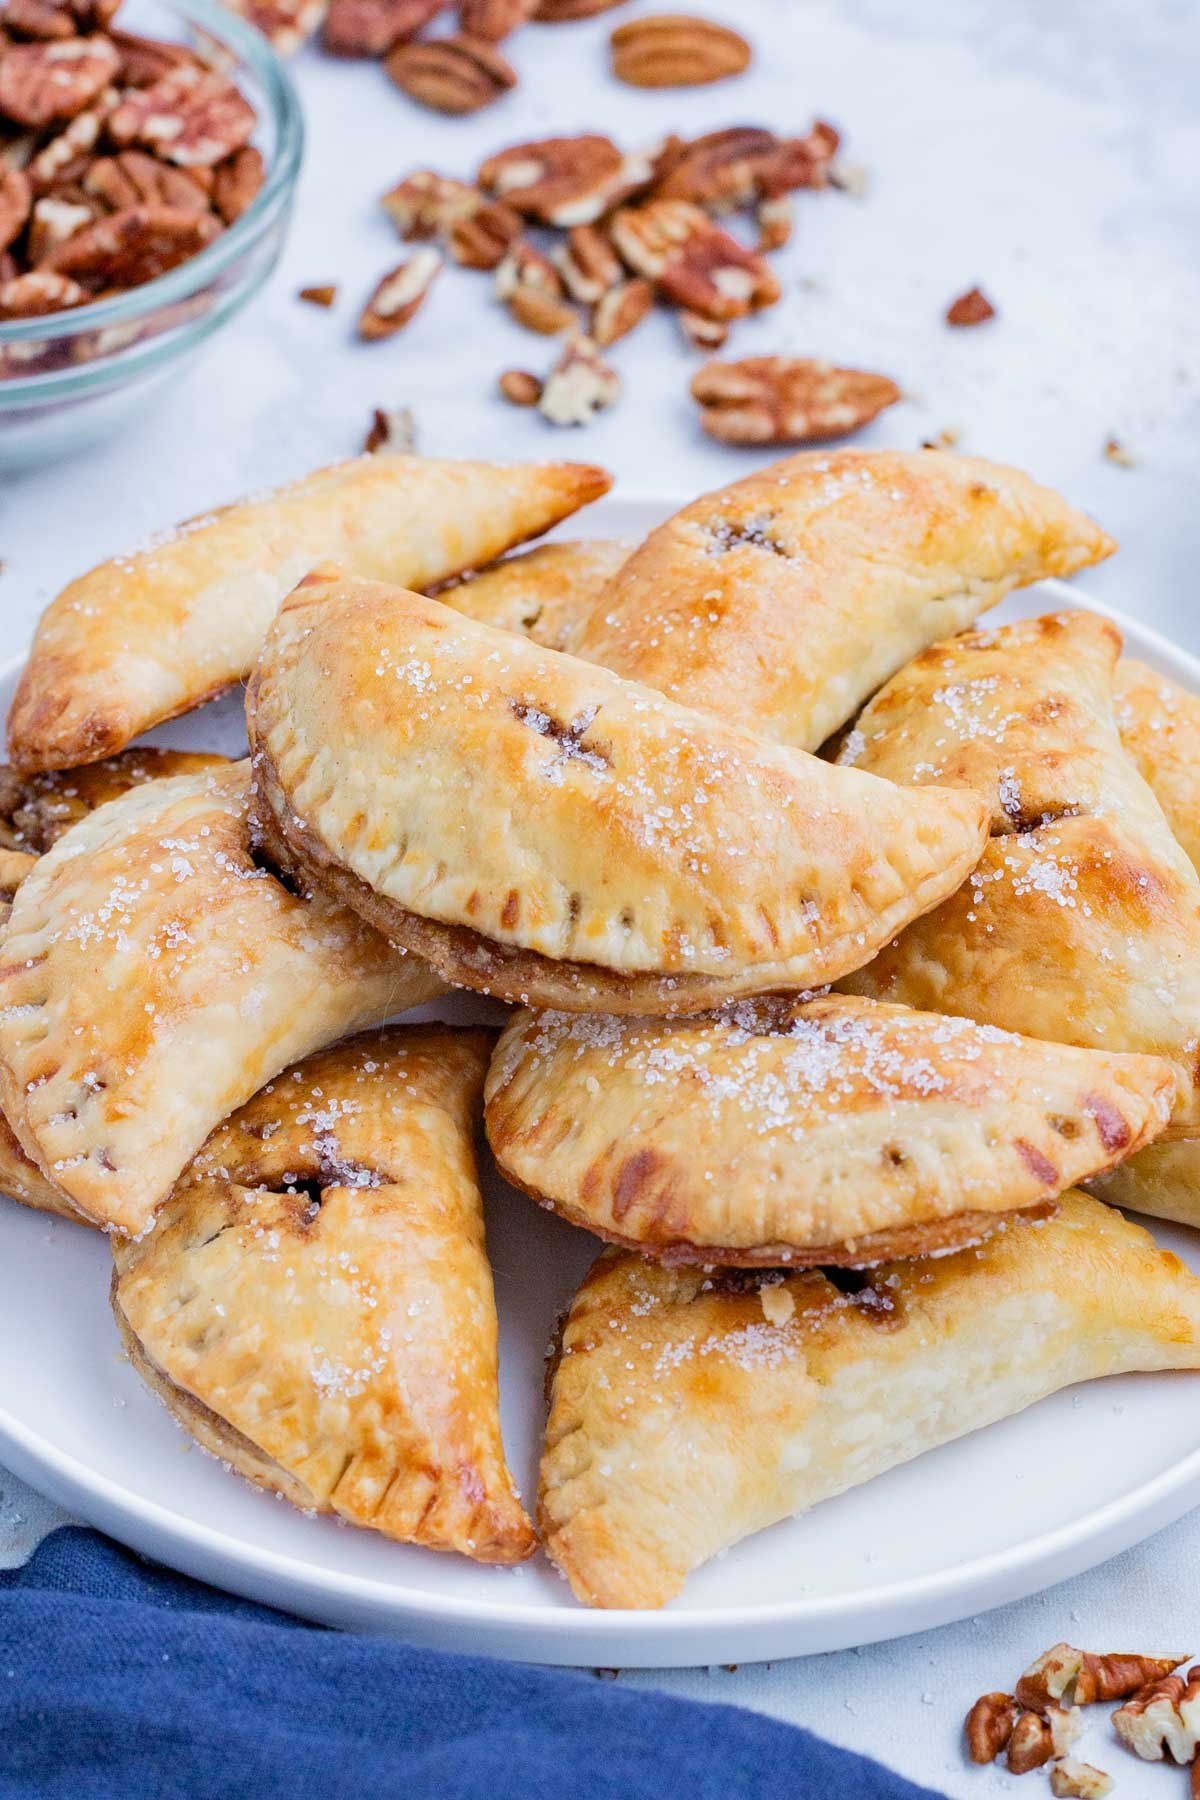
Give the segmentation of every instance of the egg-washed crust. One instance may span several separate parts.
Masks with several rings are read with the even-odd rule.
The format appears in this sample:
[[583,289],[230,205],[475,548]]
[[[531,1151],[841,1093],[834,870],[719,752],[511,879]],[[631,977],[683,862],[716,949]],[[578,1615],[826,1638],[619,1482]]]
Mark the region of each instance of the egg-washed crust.
[[1118,1167],[1087,1184],[1095,1193],[1108,1203],[1147,1215],[1200,1228],[1200,1139],[1182,1138],[1152,1144]]
[[[1150,788],[1121,744],[1112,708],[1112,679],[1121,640],[1111,625],[1081,612],[1020,623],[941,644],[904,670],[867,707],[841,753],[859,767],[913,781],[962,779],[987,800],[996,834],[964,887],[885,947],[871,965],[845,978],[846,991],[970,1018],[1026,1035],[1101,1049],[1168,1055],[1195,1076],[1200,1066],[1200,880]],[[1182,1097],[1168,1136],[1200,1133],[1200,1097]]]
[[1200,1281],[1142,1230],[1097,1201],[1072,1191],[1053,1220],[1039,1227],[997,1233],[981,1246],[938,1259],[900,1262],[839,1284],[821,1272],[755,1277],[734,1272],[671,1269],[622,1253],[605,1252],[585,1280],[570,1311],[555,1372],[540,1483],[539,1514],[545,1548],[583,1603],[603,1607],[657,1608],[679,1594],[689,1573],[734,1543],[978,1427],[998,1421],[1075,1382],[1133,1370],[1200,1368]]
[[436,597],[464,615],[493,627],[519,632],[543,647],[573,654],[576,641],[615,574],[630,554],[632,546],[617,539],[556,541],[514,555],[437,590]]
[[[272,627],[248,691],[247,712],[258,789],[281,837],[323,884],[337,864],[389,905],[370,917],[461,985],[569,1008],[695,1010],[739,994],[812,986],[864,961],[906,921],[957,887],[979,854],[986,826],[979,801],[960,792],[900,789],[729,729],[597,668],[463,618],[440,603],[328,569],[311,573],[289,597]],[[604,992],[603,974],[652,977],[621,1003]],[[333,889],[357,907],[357,888]]]
[[138,787],[75,824],[41,860],[19,889],[0,949],[0,1103],[23,1149],[72,1204],[95,1221],[134,1235],[145,1230],[176,1177],[215,1124],[296,1056],[435,996],[443,988],[425,965],[394,950],[352,912],[294,894],[252,855],[247,835],[248,767],[243,763]]
[[76,1223],[95,1224],[93,1220],[86,1218],[26,1154],[5,1118],[0,1113],[0,1192],[35,1210],[55,1214]]
[[548,528],[609,489],[612,480],[602,469],[580,464],[507,465],[433,460],[414,456],[367,456],[318,471],[291,485],[196,517],[138,550],[113,558],[70,584],[44,612],[8,718],[10,757],[23,770],[43,770],[91,762],[120,749],[151,725],[195,708],[247,675],[278,603],[308,568],[333,556],[361,574],[426,588],[468,567],[477,567]]
[[420,1024],[366,1034],[308,1059],[277,1077],[212,1134],[165,1204],[154,1232],[137,1243],[114,1241],[113,1310],[135,1366],[188,1432],[240,1473],[305,1509],[331,1513],[394,1539],[506,1564],[528,1557],[536,1542],[505,1462],[499,1420],[496,1317],[473,1144],[491,1033]]
[[1186,690],[1134,659],[1123,657],[1117,666],[1115,682],[1115,716],[1124,744],[1160,803],[1175,836],[1195,867],[1200,871],[1200,696]]
[[0,765],[0,848],[34,857],[44,854],[71,825],[112,799],[146,782],[226,766],[230,759],[217,753],[184,751],[166,747],[138,746],[96,763],[76,768],[27,773],[8,765]]
[[927,645],[968,625],[1012,589],[1048,576],[1067,576],[1109,555],[1116,546],[1090,519],[1018,470],[978,459],[935,452],[847,450],[798,454],[703,496],[652,532],[621,570],[574,647],[576,654],[777,741],[814,751],[892,674]]
[[1160,1058],[1113,1056],[1018,1038],[956,1019],[831,994],[809,1001],[741,1003],[716,1016],[667,1021],[546,1013],[518,1013],[500,1038],[488,1077],[485,1116],[490,1143],[504,1177],[574,1222],[658,1260],[763,1266],[862,1265],[977,1241],[1009,1214],[1040,1204],[1150,1142],[1164,1130],[1184,1078],[1175,1065]]

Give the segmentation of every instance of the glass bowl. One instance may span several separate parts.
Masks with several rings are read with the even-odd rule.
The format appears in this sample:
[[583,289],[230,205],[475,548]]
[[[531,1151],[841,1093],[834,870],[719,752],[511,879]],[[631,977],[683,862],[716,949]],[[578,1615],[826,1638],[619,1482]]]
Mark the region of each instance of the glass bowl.
[[263,153],[267,178],[247,211],[198,255],[165,274],[117,296],[40,318],[0,322],[0,470],[54,460],[112,431],[143,405],[150,390],[183,365],[251,299],[272,272],[285,238],[303,147],[303,124],[298,94],[280,59],[261,34],[212,0],[126,0],[117,22],[121,29],[219,51],[219,67],[238,85],[260,115],[253,141]]

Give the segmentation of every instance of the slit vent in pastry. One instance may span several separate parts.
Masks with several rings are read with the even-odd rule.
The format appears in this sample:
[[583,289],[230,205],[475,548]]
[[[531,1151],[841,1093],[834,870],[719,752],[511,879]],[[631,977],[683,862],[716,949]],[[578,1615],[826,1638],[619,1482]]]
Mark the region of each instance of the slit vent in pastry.
[[493,627],[520,632],[541,646],[575,654],[575,643],[612,578],[630,554],[631,545],[615,540],[556,541],[512,556],[436,591],[436,597],[466,616]]
[[956,1019],[831,994],[811,1001],[739,1003],[720,1015],[669,1021],[558,1013],[517,1014],[500,1038],[487,1082],[486,1122],[492,1149],[506,1178],[575,1223],[662,1261],[731,1265],[868,1265],[903,1255],[923,1255],[978,1241],[1014,1214],[1046,1210],[1060,1192],[1154,1139],[1165,1128],[1184,1078],[1176,1065],[1161,1058],[1109,1055],[1019,1038]]
[[944,1258],[885,1266],[866,1279],[813,1272],[783,1276],[665,1268],[624,1252],[606,1252],[594,1266],[570,1308],[554,1373],[539,1502],[543,1543],[581,1601],[598,1607],[659,1607],[679,1593],[689,1573],[739,1540],[1076,1382],[1133,1370],[1193,1369],[1200,1366],[1200,1282],[1142,1230],[1096,1200],[1072,1191],[1051,1222],[995,1235],[985,1244]]
[[1067,576],[1109,555],[1116,545],[1093,521],[1017,470],[983,460],[944,453],[840,450],[795,455],[696,500],[653,532],[622,568],[574,646],[576,654],[769,738],[812,751],[853,715],[863,700],[920,650],[970,624],[1012,589],[1049,576]]
[[257,787],[274,822],[273,849],[460,985],[569,1010],[692,1012],[742,994],[814,986],[867,960],[902,924],[957,888],[978,857],[987,827],[980,801],[961,792],[902,789],[736,731],[593,666],[458,616],[439,602],[322,568],[304,579],[274,621],[247,697]]
[[360,574],[423,588],[490,561],[516,544],[538,535],[608,489],[612,479],[601,469],[581,464],[500,465],[398,456],[366,457],[322,470],[265,496],[249,498],[192,520],[146,547],[112,559],[71,583],[43,614],[8,718],[12,762],[29,771],[70,766],[107,756],[156,723],[196,707],[247,675],[278,603],[308,568],[334,556]]
[[138,1243],[114,1242],[113,1310],[134,1364],[187,1430],[240,1473],[294,1502],[398,1539],[494,1562],[515,1562],[531,1554],[535,1540],[504,1459],[498,1409],[496,1316],[473,1148],[475,1119],[491,1041],[486,1032],[429,1025],[396,1028],[357,1038],[281,1074],[213,1134],[166,1203],[154,1232]]
[[254,858],[248,840],[249,775],[246,763],[138,787],[76,823],[37,864],[18,890],[0,949],[0,1104],[22,1148],[76,1208],[95,1221],[135,1235],[146,1229],[177,1176],[216,1124],[294,1057],[433,997],[443,987],[419,959],[397,952],[353,914],[323,900],[300,898]]

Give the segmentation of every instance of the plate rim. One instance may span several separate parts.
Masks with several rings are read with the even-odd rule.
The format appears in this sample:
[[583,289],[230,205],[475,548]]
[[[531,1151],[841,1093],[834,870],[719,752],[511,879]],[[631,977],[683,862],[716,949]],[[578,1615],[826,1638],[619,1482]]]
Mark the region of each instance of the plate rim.
[[[844,1594],[674,1611],[538,1607],[406,1588],[369,1575],[327,1568],[289,1552],[249,1543],[214,1525],[191,1518],[96,1469],[16,1416],[0,1401],[0,1452],[13,1473],[137,1551],[154,1542],[149,1554],[232,1591],[279,1605],[313,1617],[401,1632],[415,1641],[552,1662],[584,1666],[614,1655],[627,1667],[700,1666],[736,1655],[743,1661],[767,1656],[814,1654],[927,1629],[1015,1600],[1099,1563],[1177,1519],[1200,1500],[1200,1446],[1126,1492],[1044,1532],[954,1566]],[[1088,590],[1051,577],[1035,586],[1055,606],[1096,612],[1137,638],[1136,655],[1150,654],[1164,664],[1172,678],[1200,693],[1200,657]],[[584,518],[628,508],[666,516],[680,507],[679,495],[659,490],[609,493]],[[15,677],[26,657],[0,658],[0,683]],[[576,514],[547,535],[551,538],[585,522]]]

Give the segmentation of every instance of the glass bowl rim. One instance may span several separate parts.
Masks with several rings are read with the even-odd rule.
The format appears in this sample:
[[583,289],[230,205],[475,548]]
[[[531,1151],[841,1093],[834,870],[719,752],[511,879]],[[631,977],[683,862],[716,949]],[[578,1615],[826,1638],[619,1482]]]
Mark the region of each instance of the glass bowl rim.
[[[113,298],[26,319],[0,322],[0,347],[48,337],[69,338],[96,329],[136,319],[190,295],[213,278],[255,240],[289,198],[297,178],[304,147],[304,125],[300,100],[293,78],[265,36],[216,0],[158,0],[158,4],[203,29],[208,35],[234,49],[260,85],[275,123],[276,143],[264,184],[246,211],[212,243],[174,269]],[[53,370],[0,383],[0,407],[16,389],[45,395],[57,377],[78,371]]]

